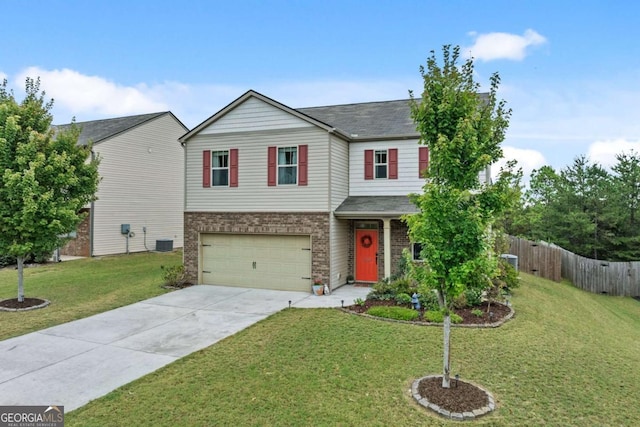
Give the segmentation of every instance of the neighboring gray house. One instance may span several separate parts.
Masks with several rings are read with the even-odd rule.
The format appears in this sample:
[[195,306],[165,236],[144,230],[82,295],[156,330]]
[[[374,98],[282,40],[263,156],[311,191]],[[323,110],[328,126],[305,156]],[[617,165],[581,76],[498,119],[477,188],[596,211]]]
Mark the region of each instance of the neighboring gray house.
[[[173,247],[183,247],[184,165],[184,152],[177,140],[188,129],[170,112],[155,113],[76,123],[82,130],[78,143],[83,145],[92,142],[92,154],[100,157],[99,174],[101,178],[97,194],[98,199],[85,209],[87,217],[77,229],[76,236],[61,250],[61,254],[80,256],[93,256],[150,250],[156,250],[156,240],[172,240]],[[122,224],[130,224],[130,233],[122,234]],[[171,244],[164,241],[163,246]]]
[[417,212],[406,195],[421,191],[424,181],[420,173],[428,166],[429,156],[427,147],[418,144],[419,135],[410,116],[409,100],[404,100],[294,109],[253,91],[249,91],[180,138],[185,148],[185,231],[184,262],[189,279],[198,283],[309,291],[313,279],[319,279],[335,288],[345,283],[351,273],[359,282],[375,282],[392,274],[404,248],[411,248],[405,224],[400,219],[403,214]]

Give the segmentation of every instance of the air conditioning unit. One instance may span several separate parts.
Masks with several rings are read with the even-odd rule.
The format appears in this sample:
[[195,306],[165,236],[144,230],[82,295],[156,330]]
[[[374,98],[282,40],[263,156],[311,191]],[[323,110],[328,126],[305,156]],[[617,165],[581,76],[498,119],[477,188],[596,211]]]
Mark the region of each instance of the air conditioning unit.
[[518,270],[518,256],[511,254],[502,254],[501,257],[502,258],[507,260],[508,263],[512,265],[517,272]]

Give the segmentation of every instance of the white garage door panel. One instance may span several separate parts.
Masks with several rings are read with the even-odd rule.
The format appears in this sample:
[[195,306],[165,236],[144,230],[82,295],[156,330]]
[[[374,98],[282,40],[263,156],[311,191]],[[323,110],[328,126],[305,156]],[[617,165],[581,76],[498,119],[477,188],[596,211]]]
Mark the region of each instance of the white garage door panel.
[[289,290],[310,291],[311,260],[310,241],[310,236],[251,235],[206,234],[201,236],[202,250],[202,283],[207,284]]

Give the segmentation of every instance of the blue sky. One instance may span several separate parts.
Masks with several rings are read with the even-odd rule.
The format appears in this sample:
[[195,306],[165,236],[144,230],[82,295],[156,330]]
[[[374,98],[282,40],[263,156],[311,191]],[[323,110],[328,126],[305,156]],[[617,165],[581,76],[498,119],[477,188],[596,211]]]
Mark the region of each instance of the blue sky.
[[584,1],[333,1],[178,1],[4,0],[2,4],[3,23],[0,27],[0,78],[5,78],[20,96],[25,76],[40,76],[46,93],[55,99],[54,123],[65,123],[75,116],[78,121],[169,110],[191,128],[251,88],[292,107],[302,107],[407,98],[410,89],[420,93],[421,81],[418,69],[433,49],[439,52],[443,44],[459,45],[474,56],[478,82],[486,84],[491,73],[498,71],[503,81],[499,94],[514,111],[504,147],[506,157],[517,159],[526,172],[546,164],[561,169],[582,153],[605,166],[612,164],[616,153],[640,148],[640,30],[637,20],[640,7],[636,2]]

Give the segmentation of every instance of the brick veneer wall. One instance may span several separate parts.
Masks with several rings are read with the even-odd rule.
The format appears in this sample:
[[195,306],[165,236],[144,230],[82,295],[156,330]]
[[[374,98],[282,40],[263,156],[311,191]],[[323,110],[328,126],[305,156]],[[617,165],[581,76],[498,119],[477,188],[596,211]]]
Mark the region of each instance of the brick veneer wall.
[[86,213],[86,216],[78,226],[76,230],[77,237],[70,240],[65,245],[60,251],[60,255],[90,257],[90,209],[83,209],[80,213]]
[[319,278],[328,283],[330,274],[329,233],[329,213],[239,213],[233,212],[223,213],[201,212],[184,212],[184,262],[187,279],[195,283],[198,279],[198,260],[199,256],[198,239],[200,233],[260,234],[273,234],[284,235],[288,234],[303,235],[310,235],[312,242],[312,278]]

